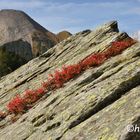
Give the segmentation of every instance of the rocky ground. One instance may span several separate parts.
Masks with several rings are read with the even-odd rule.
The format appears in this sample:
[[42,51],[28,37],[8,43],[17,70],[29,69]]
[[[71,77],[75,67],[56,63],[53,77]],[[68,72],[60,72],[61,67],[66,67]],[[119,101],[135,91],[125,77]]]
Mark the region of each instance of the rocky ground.
[[[136,125],[140,126],[140,58],[140,43],[138,42],[121,53],[107,60],[101,65],[95,68],[90,68],[78,76],[66,83],[65,83],[64,87],[48,93],[36,103],[34,107],[20,117],[16,122],[12,123],[10,120],[10,115],[0,121],[0,140],[60,140],[58,139],[66,140],[140,140],[140,133],[136,132],[128,132],[126,127],[129,125]],[[41,85],[41,83],[47,79],[48,74],[53,73],[55,69],[59,69],[64,65],[76,64],[77,63],[92,53],[101,52],[108,48],[113,41],[129,38],[126,33],[120,33],[118,30],[117,22],[113,21],[99,27],[92,31],[88,30],[81,32],[70,37],[67,40],[63,41],[52,48],[42,55],[30,61],[12,73],[1,78],[0,83],[0,110],[5,112],[7,103],[17,94],[22,94],[27,89],[35,89]]]

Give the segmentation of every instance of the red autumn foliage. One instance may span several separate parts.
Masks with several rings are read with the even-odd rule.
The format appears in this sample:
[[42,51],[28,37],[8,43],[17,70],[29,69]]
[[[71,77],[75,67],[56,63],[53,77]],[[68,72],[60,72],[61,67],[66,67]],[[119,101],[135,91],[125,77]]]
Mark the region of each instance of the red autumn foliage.
[[98,54],[94,54],[88,57],[82,61],[80,62],[82,63],[80,63],[83,70],[84,70],[90,67],[97,66],[103,63],[106,59],[105,55],[102,53],[96,53]]
[[82,66],[82,69],[86,69],[90,67],[97,66],[99,66],[101,64],[107,59],[118,54],[119,54],[124,50],[129,47],[136,42],[132,39],[128,39],[130,40],[122,41],[118,41],[112,42],[111,47],[106,50],[106,51],[99,53],[93,54],[86,58],[80,62]]
[[63,65],[62,70],[57,70],[53,73],[55,74],[50,74],[48,78],[47,82],[43,82],[42,85],[42,86],[48,90],[51,90],[59,88],[63,86],[63,84],[77,75],[81,72],[81,68],[80,64],[73,64],[75,65],[64,66]]
[[7,106],[9,112],[16,114],[20,113],[24,113],[29,107],[27,107],[34,103],[44,95],[47,91],[56,89],[61,87],[68,81],[78,75],[83,71],[89,68],[90,67],[97,66],[101,65],[104,61],[111,57],[121,53],[121,52],[135,43],[135,41],[131,39],[128,40],[124,41],[117,41],[112,43],[110,48],[109,48],[105,51],[100,53],[92,54],[77,64],[76,64],[65,66],[62,67],[62,70],[57,70],[53,73],[55,74],[50,74],[46,82],[43,82],[41,87],[35,90],[26,90],[22,98],[21,96],[17,96],[13,99],[10,102]]
[[15,96],[17,97],[15,97],[11,100],[7,106],[9,112],[12,113],[16,114],[24,112],[25,108],[25,103],[22,97],[18,95]]
[[107,57],[105,58],[109,58],[116,55],[120,54],[121,52],[135,43],[137,42],[131,39],[128,40],[124,41],[118,41],[112,42],[112,43],[111,47],[104,52],[104,55]]
[[36,95],[38,98],[43,95],[45,94],[45,88],[43,87],[41,87],[35,90]]
[[16,114],[20,112],[23,113],[21,112],[25,112],[26,109],[30,108],[30,105],[35,102],[41,97],[44,95],[45,91],[46,90],[42,87],[39,88],[35,90],[26,90],[23,96],[24,97],[19,96],[19,95],[17,96],[10,102],[9,103],[7,106],[8,107],[8,111],[13,113]]
[[48,81],[46,82],[43,81],[42,86],[44,89],[47,89],[48,85]]
[[37,97],[35,91],[33,90],[26,90],[23,96],[23,99],[26,104],[30,104],[35,102],[36,100],[37,102]]
[[53,76],[52,79],[54,86],[54,88],[58,88],[62,87],[64,83],[73,78],[81,72],[81,65],[79,64],[73,64],[75,65],[64,66],[61,71],[56,71],[58,70],[55,71]]

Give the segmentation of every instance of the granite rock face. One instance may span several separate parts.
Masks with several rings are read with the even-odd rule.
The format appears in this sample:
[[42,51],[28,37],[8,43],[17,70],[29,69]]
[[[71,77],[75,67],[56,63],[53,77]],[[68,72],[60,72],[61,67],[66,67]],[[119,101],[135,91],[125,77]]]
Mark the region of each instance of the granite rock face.
[[[95,68],[91,68],[87,70],[74,79],[71,80],[64,85],[64,87],[48,93],[36,103],[34,107],[20,117],[16,122],[12,123],[9,120],[9,116],[0,121],[0,139],[5,140],[80,140],[140,140],[140,133],[136,132],[130,132],[126,129],[128,125],[136,125],[140,126],[140,51],[140,43],[138,42],[118,55],[110,58],[101,65]],[[40,56],[30,61],[12,73],[1,78],[0,83],[0,110],[4,111],[8,102],[17,94],[22,94],[27,89],[35,89],[40,86],[41,83],[47,79],[48,74],[53,73],[55,69],[59,69],[64,65],[76,64],[84,58],[93,53],[100,52],[108,48],[113,41],[125,39],[130,37],[125,33],[121,33],[118,31],[117,22],[113,21],[99,27],[92,31],[88,30],[78,33],[68,38],[67,40],[63,41]]]

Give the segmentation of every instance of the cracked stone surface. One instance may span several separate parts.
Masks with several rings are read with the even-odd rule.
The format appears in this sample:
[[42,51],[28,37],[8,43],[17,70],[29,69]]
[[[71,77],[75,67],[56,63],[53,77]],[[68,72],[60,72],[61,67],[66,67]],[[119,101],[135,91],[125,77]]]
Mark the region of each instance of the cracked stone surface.
[[[138,42],[124,51],[119,55],[112,57],[104,62],[103,64],[95,68],[90,68],[65,84],[64,87],[48,93],[37,102],[34,107],[20,117],[16,122],[12,123],[10,122],[8,117],[0,121],[0,139],[5,140],[80,140],[140,140],[140,133],[132,132],[127,132],[127,125],[136,125],[140,126],[140,51],[140,43]],[[17,94],[22,94],[27,89],[35,89],[41,85],[42,81],[46,80],[48,74],[53,73],[55,69],[59,69],[64,65],[74,64],[77,63],[92,53],[101,52],[107,49],[113,41],[124,39],[130,37],[125,33],[121,33],[118,31],[117,22],[113,21],[99,27],[92,31],[88,30],[78,33],[72,36],[58,44],[53,48],[50,49],[45,53],[29,62],[10,74],[5,76],[0,79],[0,110],[5,111],[7,103]]]

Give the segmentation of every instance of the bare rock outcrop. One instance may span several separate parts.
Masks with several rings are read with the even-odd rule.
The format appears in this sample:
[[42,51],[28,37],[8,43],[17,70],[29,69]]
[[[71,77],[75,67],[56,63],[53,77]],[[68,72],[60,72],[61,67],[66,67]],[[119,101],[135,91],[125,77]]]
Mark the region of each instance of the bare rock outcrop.
[[[47,92],[34,106],[22,115],[20,117],[17,121],[12,123],[9,115],[0,121],[0,139],[5,140],[80,140],[140,140],[140,134],[134,131],[130,132],[127,128],[127,126],[132,125],[140,126],[140,51],[140,43],[138,42],[126,49],[120,54],[111,57],[103,63],[103,64],[93,68],[92,67],[86,70],[73,79],[64,84],[64,86],[56,90]],[[99,27],[92,31],[87,30],[74,35],[50,49],[45,53],[29,62],[10,74],[0,79],[0,110],[5,112],[7,103],[16,95],[21,93],[21,96],[26,89],[35,89],[40,87],[41,83],[46,80],[49,74],[53,73],[56,69],[60,69],[64,65],[76,64],[88,56],[93,53],[99,53],[109,48],[112,42],[119,40],[124,40],[130,38],[126,33],[121,33],[118,31],[117,22],[113,21]]]

